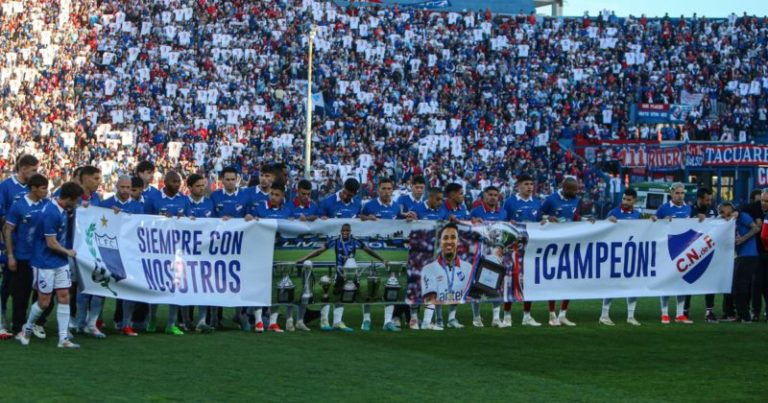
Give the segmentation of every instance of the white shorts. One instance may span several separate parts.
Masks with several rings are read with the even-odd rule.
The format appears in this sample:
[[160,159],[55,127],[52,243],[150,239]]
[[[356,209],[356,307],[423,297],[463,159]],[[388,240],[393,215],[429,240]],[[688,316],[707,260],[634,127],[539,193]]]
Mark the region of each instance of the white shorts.
[[68,265],[55,269],[43,269],[33,268],[33,288],[39,292],[45,294],[52,294],[54,290],[61,289],[66,289],[70,288],[72,284],[69,265]]

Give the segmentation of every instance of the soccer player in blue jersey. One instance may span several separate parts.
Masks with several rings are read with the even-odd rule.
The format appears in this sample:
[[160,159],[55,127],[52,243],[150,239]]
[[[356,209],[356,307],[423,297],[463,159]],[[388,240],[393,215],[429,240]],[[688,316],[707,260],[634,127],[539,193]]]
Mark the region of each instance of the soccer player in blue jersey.
[[154,181],[154,176],[156,168],[154,164],[149,161],[145,160],[140,162],[135,166],[136,175],[142,179],[143,183],[142,196],[146,199],[152,196],[153,197],[160,194],[160,191],[155,187],[150,184]]
[[334,194],[328,196],[320,202],[319,211],[319,215],[323,218],[357,218],[361,211],[360,201],[356,197],[360,187],[360,183],[354,178],[349,178],[344,183],[342,189]]
[[750,309],[750,298],[751,284],[755,270],[760,269],[756,235],[760,232],[760,228],[746,211],[737,213],[732,202],[727,201],[720,204],[719,209],[720,217],[727,220],[736,219],[736,257],[734,265],[732,288],[733,301],[740,323],[750,323],[754,320],[751,316]]
[[[641,214],[639,210],[635,208],[635,203],[637,196],[637,192],[632,188],[628,188],[624,191],[620,205],[610,211],[607,219],[611,222],[616,223],[620,220],[636,220],[641,218]],[[602,301],[602,311],[599,320],[599,324],[610,326],[615,326],[614,322],[610,318],[610,310],[612,299],[607,298]],[[637,297],[627,297],[627,323],[636,326],[641,326],[640,322],[636,320],[635,315],[637,301]]]
[[72,182],[63,184],[59,197],[46,204],[42,211],[41,224],[36,228],[34,253],[31,260],[34,274],[33,285],[38,295],[38,301],[32,305],[25,325],[17,338],[22,345],[28,346],[32,332],[32,326],[51,302],[52,292],[56,292],[58,301],[56,314],[58,324],[59,348],[80,348],[68,338],[68,327],[70,318],[69,291],[71,284],[70,268],[68,258],[76,255],[76,251],[63,247],[66,242],[68,222],[68,211],[79,205],[84,190],[77,184]]
[[[537,222],[541,221],[542,216],[541,211],[541,200],[533,194],[534,188],[534,182],[532,177],[526,174],[522,174],[517,177],[517,193],[509,197],[504,204],[504,209],[507,214],[507,219],[512,223]],[[532,304],[530,301],[524,301],[522,325],[525,326],[538,327],[542,325],[530,315]],[[511,302],[504,303],[504,326],[508,327],[512,325],[511,309]]]
[[38,252],[34,250],[34,237],[42,215],[43,208],[49,202],[46,198],[48,193],[48,180],[40,174],[34,174],[26,181],[29,191],[25,194],[12,205],[6,215],[3,231],[5,241],[6,254],[8,259],[7,266],[9,270],[13,275],[11,287],[13,301],[12,320],[12,332],[19,334],[26,319],[32,287],[33,272],[30,261],[33,255]]
[[[255,212],[257,217],[261,218],[284,219],[292,219],[292,212],[290,206],[285,201],[285,185],[281,182],[272,182],[270,190],[270,198],[258,205]],[[278,321],[279,317],[278,306],[272,306],[269,321],[268,331],[282,333],[283,331],[279,325]],[[264,325],[262,319],[263,308],[257,308],[255,311],[255,331],[261,333],[264,329]],[[286,314],[287,318],[292,318],[293,306],[290,304]]]
[[[217,190],[211,194],[210,199],[212,201],[214,209],[214,216],[225,219],[234,218],[245,218],[247,222],[254,218],[256,205],[255,196],[255,190],[251,188],[238,188],[238,171],[233,167],[225,167],[221,172],[219,176],[224,188]],[[234,322],[239,323],[242,329],[246,331],[250,331],[250,323],[247,314],[248,309],[244,307],[235,310]],[[260,178],[271,185],[271,174],[266,171],[266,165],[262,170]],[[219,308],[212,310],[212,324],[218,325]]]
[[[133,182],[130,176],[124,175],[119,177],[116,183],[116,193],[111,197],[103,200],[100,207],[109,208],[117,214],[122,212],[130,214],[143,214],[144,210],[143,204],[132,197]],[[114,319],[118,326],[120,333],[127,336],[136,336],[139,334],[133,329],[131,321],[135,308],[136,303],[132,301],[118,299],[116,302],[115,314]],[[92,313],[89,313],[89,319],[94,322],[88,324],[88,327],[96,327],[96,319],[98,311],[94,317]],[[103,297],[92,296],[94,298],[100,298],[103,302]],[[139,187],[140,191],[143,188]]]
[[[198,174],[190,174],[185,181],[189,190],[189,211],[190,217],[197,218],[207,218],[214,217],[215,206],[211,199],[205,196],[207,185],[207,180],[202,176]],[[206,322],[209,312],[212,314],[211,323],[215,321],[216,309],[211,309],[207,306],[199,306],[196,321],[194,328],[197,333],[209,333],[215,329]],[[181,307],[182,317],[185,322],[191,321],[191,307]],[[193,329],[191,325],[185,327],[189,330]]]
[[443,220],[447,219],[447,211],[443,207],[443,192],[441,188],[437,187],[429,188],[427,199],[426,201],[417,204],[413,206],[411,211],[405,215],[408,219],[430,220]]
[[[76,321],[77,330],[98,338],[104,338],[107,336],[97,327],[98,318],[101,313],[104,299],[103,297],[89,295],[78,291],[75,296],[78,314]],[[98,192],[102,179],[102,174],[99,168],[91,165],[87,165],[80,168],[78,172],[78,181],[84,192],[82,199],[81,205],[86,207],[91,206],[100,206],[101,202],[101,197]],[[78,273],[72,272],[73,278],[77,279]],[[93,326],[88,325],[93,322]]]
[[[497,187],[490,185],[483,190],[481,203],[470,212],[470,218],[481,220],[485,223],[489,223],[501,221],[506,221],[506,212],[501,206],[499,201],[500,193]],[[501,306],[501,302],[493,302],[492,315],[493,313],[492,326],[501,328],[507,327],[501,320],[500,316]],[[473,322],[473,326],[480,328],[484,327],[480,313],[480,301],[472,301]]]
[[[332,249],[335,251],[336,263],[336,272],[333,293],[337,296],[341,294],[345,280],[343,268],[349,258],[354,259],[358,249],[360,249],[376,259],[386,264],[386,262],[382,257],[363,242],[353,237],[350,224],[346,223],[342,225],[339,237],[331,238],[322,246],[297,261],[297,265],[301,265],[305,261],[320,255],[327,250]],[[345,332],[351,332],[354,330],[343,323],[343,315],[344,307],[342,303],[334,307],[333,328],[329,324],[329,315],[330,305],[326,304],[321,308],[321,330],[326,331],[337,330]]]
[[413,176],[410,181],[410,193],[402,195],[398,198],[397,203],[400,207],[401,213],[403,216],[407,213],[413,210],[416,205],[425,201],[425,194],[426,182],[423,176]]
[[[691,214],[691,207],[685,203],[684,199],[685,195],[685,188],[683,184],[678,182],[671,185],[670,190],[670,201],[660,206],[652,219],[662,219],[689,218]],[[693,322],[684,314],[685,296],[677,296],[677,315],[675,319],[676,323],[692,324]],[[668,306],[669,300],[669,296],[663,296],[660,298],[661,304],[661,324],[670,324],[669,310]]]
[[269,199],[271,186],[274,181],[274,167],[268,164],[265,164],[260,167],[257,186],[253,186],[249,182],[249,188],[251,193],[252,211],[255,209],[255,206]]
[[250,210],[252,207],[254,192],[238,188],[238,171],[233,167],[225,167],[221,172],[219,176],[224,188],[217,190],[211,194],[210,200],[213,204],[214,212],[214,217],[227,218],[245,218],[246,215],[251,214]]
[[[691,207],[691,218],[698,218],[701,220],[708,218],[714,218],[719,216],[718,210],[713,207],[713,191],[704,187],[700,187],[697,191],[697,197],[696,201]],[[719,322],[714,312],[715,294],[705,294],[705,321],[709,323],[717,323]],[[689,312],[691,300],[691,296],[687,294],[685,302],[684,312],[686,316],[690,316]],[[724,302],[732,302],[731,294],[725,294]],[[724,312],[724,318],[735,314],[731,308],[729,312]],[[732,303],[723,305],[729,305],[732,309]]]
[[[15,166],[15,174],[0,182],[0,225],[14,203],[28,192],[27,182],[32,175],[36,174],[39,166],[39,161],[34,155],[23,155],[19,157]],[[11,292],[11,285],[14,274],[5,264],[2,268],[2,282],[0,285],[0,339],[7,339],[12,336],[4,327],[2,321],[6,314],[7,304]]]
[[311,181],[302,178],[297,185],[297,194],[291,204],[292,217],[301,221],[315,221],[318,217],[318,205],[311,200],[312,186]]
[[470,218],[469,213],[464,202],[464,191],[462,186],[457,183],[450,183],[445,186],[444,194],[446,199],[443,208],[449,220],[467,220]]
[[[394,183],[392,179],[388,178],[383,178],[379,180],[378,189],[378,197],[367,202],[363,207],[361,217],[362,220],[392,219],[397,219],[401,217],[401,207],[391,199],[394,189]],[[386,303],[384,311],[384,322],[383,329],[387,331],[396,332],[401,330],[393,321],[395,305]],[[360,328],[364,331],[369,331],[371,324],[371,304],[363,304],[363,321]]]
[[[151,195],[145,199],[145,214],[158,215],[168,217],[184,217],[189,216],[190,207],[188,198],[180,193],[181,177],[176,171],[168,171],[164,178],[165,187],[161,190],[159,194]],[[179,307],[176,305],[169,305],[169,312],[167,325],[165,331],[166,334],[175,335],[182,335],[185,333],[176,325],[176,321]],[[150,316],[148,325],[146,327],[147,332],[152,332],[156,331],[156,319],[157,305],[150,305]]]
[[[559,222],[578,221],[580,220],[579,212],[580,200],[578,196],[578,183],[576,179],[572,177],[566,177],[561,184],[561,189],[547,197],[542,205],[542,215],[547,215],[549,221],[555,223]],[[561,309],[559,315],[555,316],[555,301],[548,301],[550,317],[549,322],[550,326],[558,326],[562,325],[571,326],[575,326],[575,323],[569,320],[566,315],[569,303],[569,300],[561,300]]]

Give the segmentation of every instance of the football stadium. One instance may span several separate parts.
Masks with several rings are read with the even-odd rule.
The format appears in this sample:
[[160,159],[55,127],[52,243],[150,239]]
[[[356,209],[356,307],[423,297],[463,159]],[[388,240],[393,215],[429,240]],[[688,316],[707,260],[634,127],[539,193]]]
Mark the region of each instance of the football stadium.
[[34,0],[0,1],[0,221],[0,363],[0,399],[11,401],[322,401],[503,401],[515,398],[536,401],[762,401],[768,352],[768,92],[768,9],[756,0],[724,4],[687,0],[678,3],[568,0]]

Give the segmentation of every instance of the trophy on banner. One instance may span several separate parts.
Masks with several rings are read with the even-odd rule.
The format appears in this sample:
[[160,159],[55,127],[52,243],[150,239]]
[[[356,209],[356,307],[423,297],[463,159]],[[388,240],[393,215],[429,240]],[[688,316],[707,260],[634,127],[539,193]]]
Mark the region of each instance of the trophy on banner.
[[329,292],[332,282],[331,277],[328,275],[324,275],[320,278],[319,282],[323,292],[321,299],[321,302],[325,303],[329,302],[330,298],[329,296]]
[[283,276],[282,280],[278,283],[277,289],[278,293],[277,298],[278,303],[292,303],[294,299],[295,286],[290,278],[291,266],[285,264],[277,265],[278,272],[280,272]]
[[314,281],[313,265],[311,261],[305,261],[303,264],[303,279],[301,299],[301,304],[308,305],[313,303],[314,297],[313,293]]
[[377,298],[378,291],[380,280],[376,266],[372,261],[369,267],[369,269],[367,280],[367,290],[368,294],[367,299],[370,302],[376,300]]
[[348,258],[345,263],[342,269],[344,273],[344,279],[346,280],[341,293],[341,303],[354,303],[356,299],[359,290],[358,281],[359,272],[357,264],[354,258]]
[[[389,277],[385,285],[384,292],[384,300],[387,302],[395,302],[399,300],[400,291],[402,287],[401,286],[397,277],[395,271],[390,271]],[[389,269],[389,267],[386,268]]]

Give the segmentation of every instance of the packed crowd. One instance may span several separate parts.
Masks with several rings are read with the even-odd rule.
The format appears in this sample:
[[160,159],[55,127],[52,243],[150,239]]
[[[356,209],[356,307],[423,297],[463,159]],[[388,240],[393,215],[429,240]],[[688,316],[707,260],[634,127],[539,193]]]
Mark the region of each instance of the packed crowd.
[[475,197],[488,181],[510,190],[517,175],[530,174],[540,183],[555,184],[567,174],[579,176],[588,190],[600,185],[602,178],[556,141],[565,137],[631,138],[643,135],[655,138],[654,130],[628,123],[630,103],[676,103],[684,92],[704,95],[702,101],[670,136],[719,140],[725,132],[751,132],[766,126],[766,19],[746,16],[717,20],[693,17],[674,19],[620,18],[607,14],[594,18],[543,18],[530,15],[505,16],[482,12],[445,13],[377,7],[341,8],[330,1],[286,0],[271,2],[204,0],[142,1],[42,0],[33,2],[7,1],[2,4],[0,143],[0,162],[7,171],[22,152],[39,156],[43,171],[56,182],[69,177],[74,166],[90,163],[101,168],[109,192],[118,176],[138,161],[154,161],[160,178],[167,169],[207,175],[213,184],[222,168],[235,165],[247,181],[263,162],[284,161],[293,179],[302,175],[308,31],[316,25],[313,93],[315,101],[312,177],[314,192],[332,194],[348,176],[363,183],[362,196],[373,195],[374,178],[395,177],[399,186],[412,175],[424,175],[432,186],[458,181]]
[[[74,209],[79,206],[110,208],[117,213],[146,214],[170,217],[187,217],[254,220],[261,218],[310,221],[331,218],[370,220],[433,220],[443,223],[436,235],[439,244],[432,262],[420,269],[417,305],[399,305],[400,298],[385,299],[383,330],[398,333],[403,318],[412,330],[437,330],[463,327],[456,315],[459,305],[471,301],[474,327],[484,327],[479,302],[470,298],[471,264],[461,260],[458,223],[556,223],[590,220],[580,215],[579,183],[574,177],[566,177],[550,195],[537,195],[532,176],[520,175],[514,194],[503,199],[498,188],[490,184],[470,209],[465,205],[463,187],[457,183],[428,187],[424,176],[411,177],[408,193],[395,198],[393,180],[384,177],[377,182],[376,197],[364,203],[358,195],[361,183],[352,177],[345,180],[340,190],[317,201],[313,198],[311,181],[300,180],[295,196],[286,196],[287,173],[282,166],[261,166],[255,185],[242,187],[235,167],[224,167],[218,176],[224,187],[208,195],[206,178],[195,173],[184,177],[172,169],[165,174],[162,189],[150,185],[157,167],[145,160],[135,165],[134,176],[121,175],[114,196],[106,197],[99,192],[103,173],[92,164],[76,168],[73,178],[50,194],[50,180],[38,172],[39,161],[32,155],[21,156],[13,174],[0,183],[0,211],[4,244],[0,323],[0,339],[16,338],[22,345],[28,345],[32,337],[45,338],[45,322],[55,303],[60,348],[77,348],[72,331],[98,338],[106,338],[102,321],[104,298],[77,290],[78,272],[74,259]],[[759,320],[764,299],[768,309],[768,282],[764,268],[767,256],[768,234],[758,235],[768,207],[768,190],[753,193],[754,202],[738,211],[730,201],[713,208],[711,190],[700,188],[694,205],[684,203],[685,185],[678,183],[670,186],[670,201],[659,207],[652,219],[709,218],[736,219],[736,253],[732,293],[725,296],[721,320],[715,314],[715,295],[705,296],[706,322],[737,321],[748,324]],[[335,279],[321,279],[340,298],[334,303],[332,323],[330,301],[325,300],[319,313],[308,309],[310,302],[302,301],[295,316],[295,304],[286,305],[285,324],[287,331],[311,331],[307,324],[319,317],[321,331],[354,331],[343,322],[344,304],[356,301],[345,299],[345,269],[354,264],[358,250],[387,264],[383,257],[351,234],[350,223],[342,224],[340,234],[296,262],[298,266],[331,249],[335,257]],[[165,334],[180,336],[192,330],[205,334],[223,326],[223,309],[215,306],[197,306],[195,319],[192,308],[169,305]],[[118,299],[114,316],[115,332],[129,336],[158,331],[157,305]],[[271,307],[236,307],[233,321],[245,331],[282,333],[279,304]],[[643,218],[634,205],[638,194],[627,187],[620,203],[609,212],[608,221],[637,220]],[[567,316],[569,300],[562,300],[557,314],[555,301],[548,301],[549,326],[577,326]],[[512,325],[511,305],[500,302],[494,302],[492,326],[504,328]],[[690,296],[677,296],[676,323],[689,324]],[[523,326],[542,326],[531,314],[532,302],[523,302]],[[610,315],[611,299],[604,299],[599,324],[614,327]],[[640,326],[635,316],[637,298],[628,298],[627,324]],[[371,305],[363,304],[362,331],[372,330]],[[670,324],[669,296],[661,298],[661,324]],[[12,300],[10,331],[3,324]],[[499,258],[499,264],[516,265],[517,258]],[[448,321],[443,318],[442,306],[448,307]],[[187,183],[187,194],[181,192],[181,182]],[[423,307],[423,320],[418,320]]]

